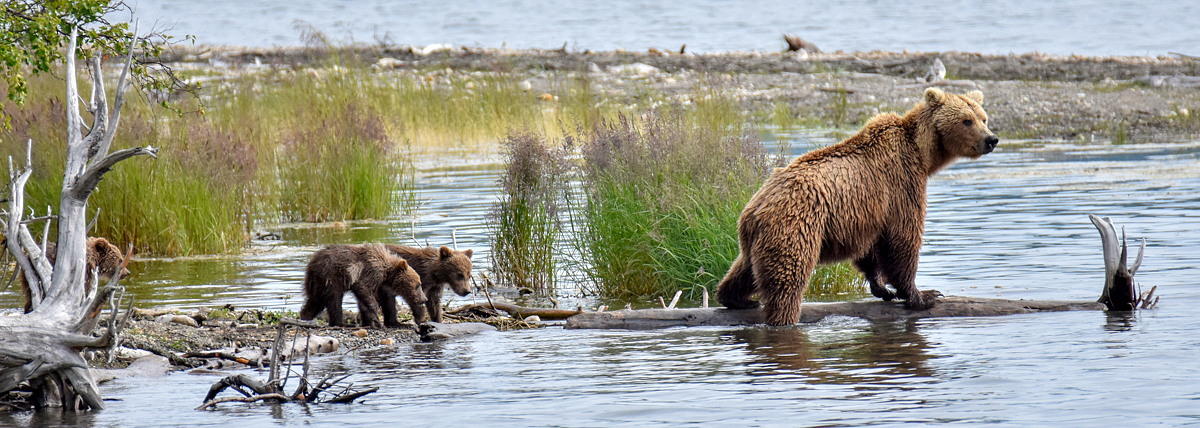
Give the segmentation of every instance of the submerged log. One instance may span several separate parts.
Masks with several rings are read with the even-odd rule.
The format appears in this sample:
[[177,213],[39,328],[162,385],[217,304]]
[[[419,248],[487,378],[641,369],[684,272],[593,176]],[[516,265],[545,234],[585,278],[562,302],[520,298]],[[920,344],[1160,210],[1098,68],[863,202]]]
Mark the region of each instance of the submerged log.
[[[869,320],[894,320],[912,318],[945,317],[994,316],[1030,313],[1104,309],[1104,305],[1097,302],[1086,301],[1030,300],[1015,300],[951,296],[943,298],[934,308],[923,311],[913,311],[906,309],[902,303],[886,302],[880,300],[820,303],[805,303],[801,312],[800,323],[813,323],[830,316],[844,316],[861,318]],[[650,329],[681,326],[714,326],[751,325],[764,323],[761,311],[757,309],[696,308],[692,309],[661,309],[627,310],[603,312],[586,312],[567,319],[565,327],[569,329]]]

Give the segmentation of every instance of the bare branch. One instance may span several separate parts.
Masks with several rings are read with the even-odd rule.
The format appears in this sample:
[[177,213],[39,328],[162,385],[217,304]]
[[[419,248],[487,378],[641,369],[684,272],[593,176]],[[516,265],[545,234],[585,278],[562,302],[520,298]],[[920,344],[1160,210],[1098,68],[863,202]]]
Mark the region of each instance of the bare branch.
[[85,171],[81,175],[75,186],[70,189],[72,197],[81,200],[86,200],[95,189],[104,175],[117,163],[121,161],[135,156],[146,155],[153,158],[157,158],[158,149],[151,146],[147,146],[143,148],[130,148],[117,151],[109,154],[102,159],[94,163]]

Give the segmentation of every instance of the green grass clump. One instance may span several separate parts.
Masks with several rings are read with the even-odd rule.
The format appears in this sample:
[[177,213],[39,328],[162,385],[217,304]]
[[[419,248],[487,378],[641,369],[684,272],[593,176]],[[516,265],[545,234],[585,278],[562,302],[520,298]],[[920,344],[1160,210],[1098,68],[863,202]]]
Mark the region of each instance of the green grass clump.
[[581,217],[583,232],[578,238],[591,267],[590,272],[600,295],[612,298],[635,298],[669,294],[678,289],[699,290],[698,285],[712,290],[739,251],[734,230],[740,210],[774,163],[754,133],[737,124],[711,120],[726,117],[719,109],[699,109],[700,114],[649,115],[641,122],[625,116],[616,121],[603,123],[584,139],[583,150],[586,163],[585,188],[589,189]]
[[279,196],[281,214],[285,220],[316,222],[355,219],[386,219],[395,208],[404,206],[413,193],[411,172],[394,152],[395,144],[390,141],[381,119],[372,112],[349,105],[339,113],[297,131],[282,144],[278,164],[280,173]]
[[550,292],[554,290],[556,279],[556,267],[554,254],[560,230],[559,203],[565,183],[564,176],[567,165],[567,149],[550,147],[544,138],[526,132],[512,133],[502,143],[508,167],[500,182],[502,194],[488,218],[492,241],[492,269],[499,285],[517,288],[527,288],[540,292]]

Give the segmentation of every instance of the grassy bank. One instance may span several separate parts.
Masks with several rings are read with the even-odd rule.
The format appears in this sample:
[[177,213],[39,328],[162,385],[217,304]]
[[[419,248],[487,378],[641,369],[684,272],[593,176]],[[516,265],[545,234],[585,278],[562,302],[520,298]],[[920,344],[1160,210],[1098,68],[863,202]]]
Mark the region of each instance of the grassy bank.
[[[607,114],[597,104],[584,79],[562,79],[555,87],[556,94],[531,93],[519,87],[519,81],[509,74],[436,71],[413,73],[385,73],[366,68],[327,67],[271,70],[255,73],[190,72],[192,78],[205,83],[199,97],[184,96],[171,103],[181,114],[135,99],[127,104],[113,148],[150,145],[161,148],[160,157],[123,163],[110,174],[88,203],[101,216],[93,233],[137,245],[138,251],[166,256],[240,252],[253,230],[281,221],[333,221],[389,217],[414,209],[412,157],[429,152],[486,151],[512,129],[530,129],[555,135],[562,125],[588,124]],[[29,207],[57,206],[65,149],[64,82],[51,75],[31,78],[30,98],[24,106],[4,105],[4,113],[13,119],[11,129],[0,131],[3,152],[23,159],[25,141],[33,139],[36,172],[29,185]]]

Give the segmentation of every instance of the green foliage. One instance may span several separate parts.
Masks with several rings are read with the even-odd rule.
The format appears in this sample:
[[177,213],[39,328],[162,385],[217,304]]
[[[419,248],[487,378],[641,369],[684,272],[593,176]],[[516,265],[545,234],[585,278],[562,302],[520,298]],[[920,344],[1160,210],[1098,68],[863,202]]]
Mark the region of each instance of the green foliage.
[[502,143],[508,168],[500,183],[502,195],[487,219],[492,233],[492,269],[499,284],[506,286],[545,292],[553,291],[556,279],[556,269],[554,254],[560,230],[558,217],[559,203],[565,185],[564,174],[568,165],[566,148],[551,148],[544,138],[525,132],[518,132],[509,135]]
[[584,140],[583,151],[587,165],[584,177],[588,200],[583,210],[580,243],[592,266],[590,273],[601,295],[613,298],[634,298],[669,294],[683,287],[697,292],[700,285],[712,290],[738,253],[735,226],[740,210],[775,163],[752,131],[725,121],[732,118],[717,100],[700,106],[687,114],[651,115],[640,123],[623,116],[619,121],[602,123]]
[[[104,17],[128,8],[123,2],[107,0],[54,0],[50,1],[6,0],[0,11],[0,72],[8,86],[7,98],[19,105],[23,104],[28,93],[26,73],[36,74],[50,71],[54,63],[59,60],[73,28],[79,28],[78,46],[82,57],[89,57],[98,52],[111,55],[122,56],[129,52],[132,34],[127,23],[111,23]],[[149,58],[160,54],[163,43],[152,41],[150,37],[137,39],[136,49]],[[135,64],[134,76],[148,77],[149,73],[143,65]],[[169,80],[150,79],[145,82],[157,87],[176,83]],[[157,33],[155,38],[170,39]]]
[[412,194],[411,177],[405,182],[407,168],[393,152],[395,144],[391,142],[378,115],[349,104],[340,114],[315,121],[306,129],[295,130],[293,136],[284,140],[279,161],[281,210],[284,220],[315,222],[367,218],[386,219],[404,196]]

